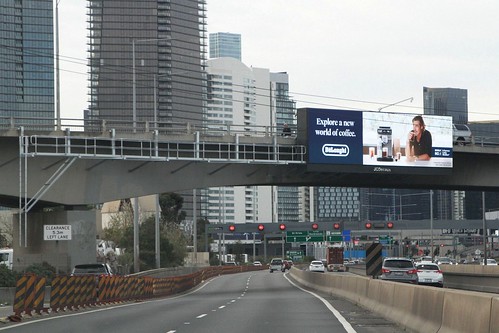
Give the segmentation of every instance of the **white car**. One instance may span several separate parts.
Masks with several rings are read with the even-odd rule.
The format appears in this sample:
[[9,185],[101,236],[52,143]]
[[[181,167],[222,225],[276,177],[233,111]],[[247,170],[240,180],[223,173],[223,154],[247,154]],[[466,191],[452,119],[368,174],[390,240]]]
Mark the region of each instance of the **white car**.
[[417,274],[418,278],[418,285],[431,285],[441,287],[443,287],[443,274],[440,268],[437,264],[429,262],[425,262],[416,265]]
[[324,273],[325,271],[325,267],[322,261],[317,260],[313,260],[309,265],[309,271],[314,272],[320,272]]
[[[487,262],[486,261],[487,266],[497,266],[498,264],[496,260],[491,258],[490,258],[486,260]],[[481,261],[481,265],[484,265],[483,260]]]
[[465,146],[463,145],[472,144],[473,142],[473,137],[472,133],[470,129],[467,125],[463,124],[453,124],[453,143],[456,145]]

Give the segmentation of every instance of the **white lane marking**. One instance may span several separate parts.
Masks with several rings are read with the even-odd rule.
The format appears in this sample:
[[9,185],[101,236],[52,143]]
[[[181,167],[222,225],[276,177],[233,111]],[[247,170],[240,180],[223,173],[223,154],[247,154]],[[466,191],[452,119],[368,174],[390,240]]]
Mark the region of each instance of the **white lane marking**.
[[233,303],[237,301],[235,300],[231,300],[230,304],[231,303]]
[[223,306],[219,306],[219,309],[221,309],[225,308],[225,305],[221,305]]
[[290,283],[297,288],[303,291],[308,293],[322,301],[324,305],[328,308],[329,311],[333,313],[333,314],[343,326],[347,333],[357,333],[357,332],[345,318],[326,300],[320,296],[299,286],[293,282],[286,276],[287,274],[283,276],[288,280],[289,284]]
[[202,314],[200,315],[195,318],[199,319],[204,317],[208,315],[206,314]]
[[175,330],[171,330],[166,332],[164,333],[174,333],[177,331]]

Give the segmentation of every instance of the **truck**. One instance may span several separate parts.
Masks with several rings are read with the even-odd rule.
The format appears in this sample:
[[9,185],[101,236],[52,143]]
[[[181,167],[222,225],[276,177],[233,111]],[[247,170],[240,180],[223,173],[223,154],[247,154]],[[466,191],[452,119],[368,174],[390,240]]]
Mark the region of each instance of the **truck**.
[[9,248],[4,248],[0,249],[0,264],[2,264],[6,265],[8,269],[12,270],[13,266],[13,249]]
[[336,271],[342,271],[342,272],[346,271],[346,267],[344,263],[344,248],[342,247],[328,247],[326,252],[327,256],[326,261],[327,259],[327,269],[329,272]]

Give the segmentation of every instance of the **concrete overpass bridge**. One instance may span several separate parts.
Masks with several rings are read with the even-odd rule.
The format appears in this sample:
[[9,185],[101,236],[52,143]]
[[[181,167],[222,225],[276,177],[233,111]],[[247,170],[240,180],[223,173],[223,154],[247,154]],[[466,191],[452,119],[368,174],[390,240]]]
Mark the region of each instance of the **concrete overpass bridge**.
[[220,126],[208,128],[198,128],[185,125],[152,130],[145,127],[133,132],[128,130],[87,127],[85,131],[68,125],[64,130],[30,125],[18,126],[14,121],[0,130],[0,182],[0,203],[7,206],[18,207],[20,198],[28,199],[32,207],[59,205],[73,206],[95,204],[120,199],[173,191],[220,186],[254,185],[364,187],[497,191],[499,187],[498,169],[499,161],[499,148],[494,146],[454,146],[452,174],[430,174],[351,173],[334,165],[329,166],[326,171],[312,171],[307,163],[307,146],[295,136],[282,136],[276,129],[265,127]]
[[[53,121],[42,124],[12,119],[6,123],[0,120],[0,205],[20,208],[19,223],[14,223],[14,234],[19,236],[19,247],[15,250],[25,259],[17,264],[21,269],[32,263],[47,261],[62,269],[75,263],[92,261],[96,258],[81,256],[94,252],[96,213],[79,207],[121,199],[160,193],[208,187],[250,185],[312,186],[448,189],[498,191],[497,167],[499,160],[499,148],[482,146],[455,146],[453,153],[453,172],[445,175],[419,174],[353,173],[340,166],[331,166],[319,172],[311,170],[307,162],[307,146],[299,135],[283,136],[276,128],[215,125],[205,128],[180,124],[152,128],[144,124],[131,131],[129,126],[85,126],[62,122],[62,126],[53,126]],[[49,246],[40,235],[44,234],[44,224],[68,224],[72,226],[73,241]],[[63,212],[38,213],[41,208],[64,205],[67,209]],[[31,214],[28,222],[27,211]]]

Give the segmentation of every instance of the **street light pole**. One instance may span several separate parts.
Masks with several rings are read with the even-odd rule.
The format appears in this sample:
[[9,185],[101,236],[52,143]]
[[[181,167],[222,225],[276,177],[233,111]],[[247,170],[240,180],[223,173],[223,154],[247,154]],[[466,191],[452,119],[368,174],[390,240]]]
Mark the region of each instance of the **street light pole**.
[[434,235],[433,228],[433,190],[430,190],[430,220],[431,238],[431,253],[432,261],[434,258],[434,244],[433,239]]
[[136,130],[136,74],[135,53],[135,40],[132,40],[132,88],[133,102],[132,100],[133,106],[132,114],[133,122],[133,131],[135,134]]
[[60,76],[59,57],[60,59],[59,50],[59,21],[58,8],[60,0],[56,0],[56,13],[55,11],[56,18],[56,72],[56,118],[57,130],[61,130],[61,123],[60,102]]
[[483,234],[484,254],[484,265],[487,265],[487,244],[486,225],[485,205],[485,193],[486,192],[482,191],[482,209],[483,215],[482,213],[483,230]]
[[390,104],[383,107],[381,107],[378,109],[378,113],[379,112],[383,109],[393,106],[397,105],[406,101],[410,100],[411,104],[413,100],[413,97],[409,98],[408,98],[395,103]]
[[137,107],[136,84],[136,67],[135,44],[138,43],[142,43],[158,41],[173,40],[173,38],[160,38],[158,39],[146,39],[138,40],[132,39],[132,96],[132,101],[133,105],[132,109],[133,127],[133,132],[136,133],[137,113]]

